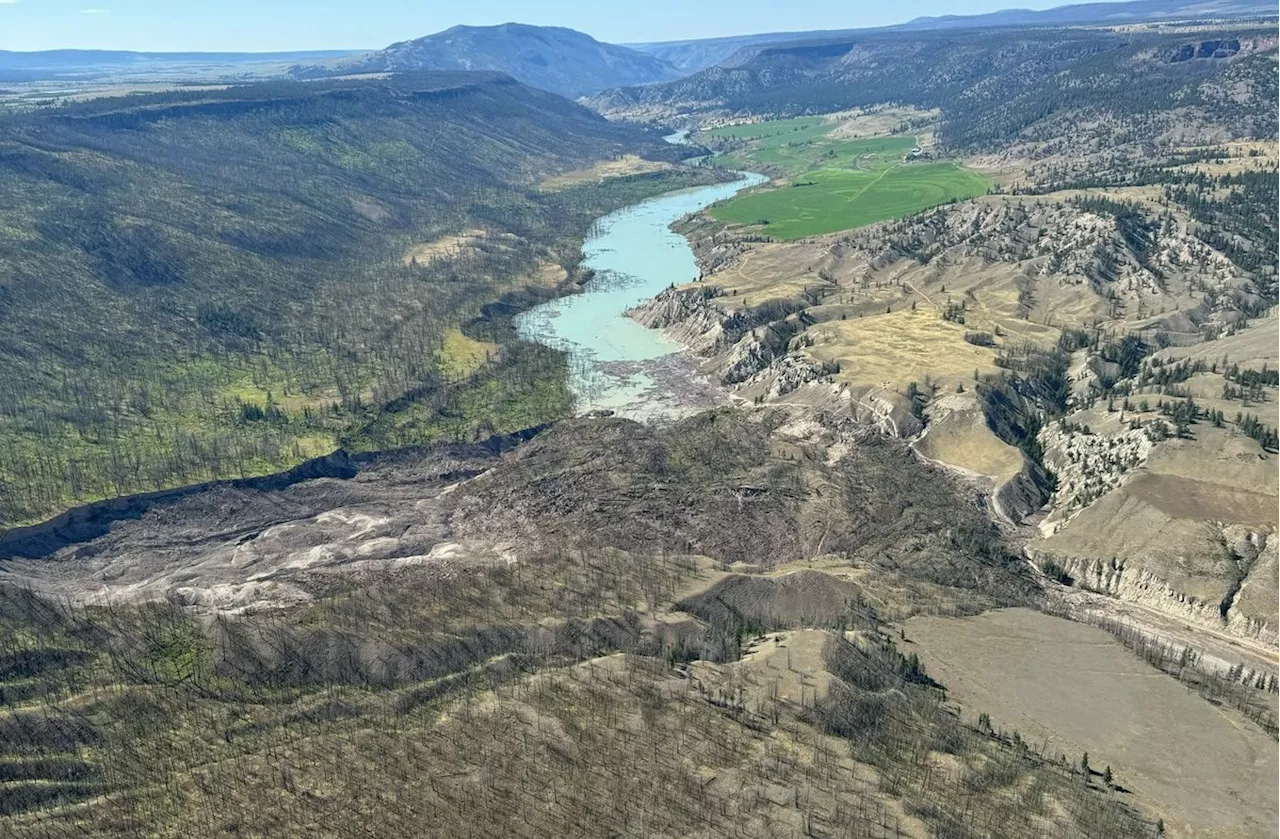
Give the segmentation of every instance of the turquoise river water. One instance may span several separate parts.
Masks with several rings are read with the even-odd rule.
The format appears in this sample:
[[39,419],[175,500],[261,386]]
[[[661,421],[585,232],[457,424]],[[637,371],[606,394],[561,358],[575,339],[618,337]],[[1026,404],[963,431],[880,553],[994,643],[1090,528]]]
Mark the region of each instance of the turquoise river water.
[[[551,301],[526,312],[516,320],[521,337],[567,351],[573,373],[571,383],[578,400],[579,413],[602,408],[641,418],[655,413],[645,407],[668,398],[662,379],[672,375],[673,364],[666,360],[682,348],[659,331],[642,326],[624,313],[670,286],[690,282],[699,275],[694,256],[686,240],[669,228],[677,220],[766,180],[759,174],[744,173],[738,181],[672,192],[630,206],[598,219],[584,245],[584,267],[596,273],[581,293]],[[678,378],[688,381],[687,368]]]

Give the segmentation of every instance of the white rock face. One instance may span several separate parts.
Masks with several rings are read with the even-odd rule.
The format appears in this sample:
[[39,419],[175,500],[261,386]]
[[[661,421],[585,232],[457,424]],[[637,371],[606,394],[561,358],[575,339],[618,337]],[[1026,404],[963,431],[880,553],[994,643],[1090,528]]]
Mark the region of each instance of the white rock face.
[[1219,624],[1219,604],[1205,601],[1179,591],[1146,569],[1119,558],[1108,561],[1080,558],[1057,558],[1056,562],[1083,588],[1113,596],[1123,600],[1151,607],[1163,613],[1174,615],[1206,625]]
[[[1271,562],[1256,573],[1246,576],[1240,591],[1229,605],[1224,616],[1222,602],[1211,602],[1179,590],[1163,578],[1140,566],[1121,558],[1108,561],[1076,557],[1053,556],[1052,561],[1070,575],[1077,586],[1150,608],[1155,611],[1239,638],[1275,647],[1280,640],[1276,624],[1265,619],[1245,614],[1238,604],[1246,589],[1268,587],[1274,589],[1275,539],[1268,539]],[[1042,561],[1046,557],[1031,549],[1029,555]]]
[[1051,536],[1090,503],[1121,484],[1127,474],[1145,464],[1154,445],[1143,429],[1128,429],[1112,434],[1089,434],[1065,429],[1057,424],[1050,424],[1041,431],[1039,439],[1045,453],[1045,465],[1056,474],[1058,482],[1052,501],[1053,512],[1040,525],[1043,536]]

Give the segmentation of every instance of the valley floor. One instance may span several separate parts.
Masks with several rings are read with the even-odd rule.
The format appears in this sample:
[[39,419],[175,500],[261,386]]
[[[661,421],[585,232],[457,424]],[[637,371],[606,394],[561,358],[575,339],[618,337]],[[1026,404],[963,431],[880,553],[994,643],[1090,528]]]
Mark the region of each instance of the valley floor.
[[1015,729],[1046,750],[1063,752],[1073,763],[1086,753],[1095,773],[1110,767],[1135,796],[1163,817],[1170,837],[1264,837],[1272,835],[1279,817],[1274,770],[1280,758],[1274,741],[1230,709],[1213,706],[1141,660],[1104,631],[1027,609],[993,611],[970,618],[913,617],[903,625],[910,643],[902,648],[917,652],[931,673],[948,688],[948,696],[975,718],[979,711],[989,714],[993,727]]

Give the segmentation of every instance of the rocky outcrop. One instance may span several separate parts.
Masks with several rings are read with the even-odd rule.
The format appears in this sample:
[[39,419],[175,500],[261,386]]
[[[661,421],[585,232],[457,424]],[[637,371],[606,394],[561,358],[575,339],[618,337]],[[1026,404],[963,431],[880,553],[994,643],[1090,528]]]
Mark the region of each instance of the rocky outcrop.
[[694,286],[667,290],[628,312],[631,317],[646,327],[659,329],[704,359],[721,384],[769,401],[790,397],[794,401],[836,411],[887,436],[910,439],[923,430],[923,423],[911,411],[909,403],[898,394],[877,389],[855,388],[834,381],[839,367],[813,359],[795,345],[795,339],[811,323],[799,301],[772,301],[754,309],[743,308],[730,313],[717,302],[722,296],[716,288]]
[[[1027,555],[1042,568],[1056,567],[1075,586],[1150,608],[1157,612],[1179,618],[1247,640],[1274,646],[1278,639],[1275,622],[1244,611],[1235,603],[1224,600],[1219,602],[1189,594],[1147,568],[1122,558],[1103,560],[1059,555],[1030,547]],[[1259,579],[1251,575],[1244,584],[1251,587],[1274,586],[1274,578]]]
[[860,422],[875,428],[881,433],[891,437],[912,438],[924,430],[924,423],[911,410],[908,401],[899,394],[882,390],[860,397],[851,394],[854,418]]
[[791,338],[799,331],[799,325],[790,319],[771,323],[754,330],[733,344],[723,365],[722,382],[727,385],[737,385],[747,382],[777,361],[784,362],[789,351]]
[[793,355],[787,355],[777,360],[770,369],[772,384],[765,398],[774,399],[779,398],[795,391],[804,385],[818,380],[831,374],[832,371],[822,364],[804,357]]
[[[1158,216],[1148,209],[1123,203],[1089,205],[1067,202],[1023,202],[1010,200],[966,202],[921,213],[895,225],[874,225],[844,234],[827,249],[830,262],[822,267],[837,276],[873,275],[908,258],[923,264],[949,265],[976,258],[989,265],[1018,265],[1019,303],[1030,311],[1042,300],[1064,294],[1094,295],[1100,317],[1116,300],[1126,311],[1173,318],[1189,309],[1194,322],[1180,325],[1196,333],[1201,327],[1228,328],[1240,311],[1257,312],[1257,302],[1246,298],[1249,285],[1229,258],[1201,239],[1193,224]],[[1188,282],[1213,292],[1197,301],[1178,290]],[[1060,313],[1047,311],[1041,314],[1060,317]]]
[[1183,45],[1175,53],[1171,59],[1171,63],[1179,63],[1196,59],[1204,59],[1208,58],[1217,59],[1227,58],[1235,55],[1240,51],[1241,45],[1238,39],[1231,38],[1227,39],[1217,39]]
[[629,312],[631,317],[647,327],[659,329],[694,352],[705,357],[719,356],[713,364],[722,384],[735,387],[750,382],[777,362],[782,362],[781,377],[771,384],[777,395],[784,394],[827,373],[821,365],[789,358],[792,338],[808,325],[797,303],[775,302],[757,308],[728,312],[714,302],[719,295],[716,289],[696,286],[692,288],[669,289]]
[[1040,432],[1039,441],[1043,449],[1045,464],[1057,477],[1057,485],[1053,499],[1054,514],[1041,526],[1045,535],[1050,535],[1082,509],[1119,485],[1127,474],[1144,464],[1154,445],[1143,429],[1127,429],[1114,434],[1093,434],[1069,427],[1064,423],[1052,423]]
[[1218,605],[1180,591],[1162,578],[1142,567],[1121,558],[1113,558],[1109,561],[1052,554],[1029,548],[1028,555],[1042,567],[1048,567],[1050,563],[1060,569],[1073,584],[1082,588],[1153,608],[1163,613],[1175,615],[1200,623],[1211,624],[1218,622]]
[[627,313],[635,320],[650,329],[660,329],[692,351],[701,355],[710,355],[722,349],[725,339],[723,325],[726,313],[713,302],[718,290],[708,287],[682,289],[670,288]]
[[[1226,628],[1231,634],[1247,638],[1256,638],[1274,647],[1278,642],[1278,627],[1272,622],[1257,616],[1277,613],[1277,579],[1280,574],[1280,554],[1277,537],[1251,533],[1247,539],[1257,551],[1225,613]],[[1243,547],[1232,550],[1249,550]]]

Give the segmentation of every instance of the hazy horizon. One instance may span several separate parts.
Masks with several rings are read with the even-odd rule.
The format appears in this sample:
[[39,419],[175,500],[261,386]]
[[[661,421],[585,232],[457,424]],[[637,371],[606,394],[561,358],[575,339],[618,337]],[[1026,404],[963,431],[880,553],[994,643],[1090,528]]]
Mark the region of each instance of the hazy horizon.
[[[1061,0],[959,0],[909,0],[894,7],[839,3],[834,0],[802,0],[789,4],[785,16],[771,0],[711,0],[692,10],[677,0],[655,0],[642,8],[606,7],[581,0],[552,0],[533,7],[515,0],[476,0],[462,10],[433,3],[413,7],[397,0],[368,0],[354,19],[346,5],[329,0],[307,3],[298,0],[279,0],[268,5],[245,0],[191,2],[177,12],[156,0],[122,0],[94,8],[61,0],[0,0],[0,51],[121,50],[148,52],[287,52],[379,49],[395,42],[425,36],[458,25],[484,26],[512,22],[577,29],[607,43],[639,43],[727,37],[773,32],[842,29],[896,25],[922,16],[979,14],[1011,8],[1045,9],[1070,4]],[[305,32],[299,31],[298,20],[306,20]]]

